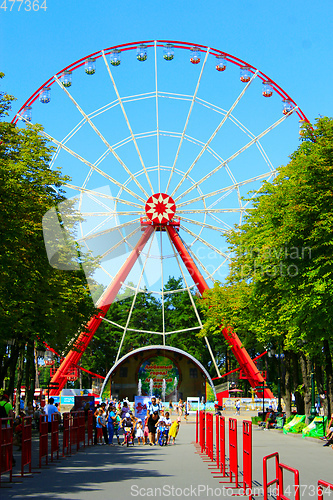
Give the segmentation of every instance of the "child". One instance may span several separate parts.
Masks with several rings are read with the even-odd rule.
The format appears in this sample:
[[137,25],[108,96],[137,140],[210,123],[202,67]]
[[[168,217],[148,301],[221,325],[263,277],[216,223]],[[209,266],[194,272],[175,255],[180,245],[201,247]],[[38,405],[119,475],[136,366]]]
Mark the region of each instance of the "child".
[[145,417],[144,426],[144,435],[143,444],[146,445],[148,444],[149,429],[148,428],[148,416]]
[[121,411],[122,410],[118,410],[116,413],[116,417],[113,423],[114,427],[114,435],[116,435],[117,439],[118,445],[120,445],[119,429],[121,418],[120,419]]
[[169,433],[168,443],[166,444],[170,444],[171,437],[172,439],[173,437],[173,443],[171,444],[175,444],[175,440],[177,436],[178,433],[181,420],[180,416],[176,419],[178,420],[173,422],[170,428]]
[[142,420],[140,419],[138,419],[137,425],[136,436],[138,439],[138,444],[141,444],[141,440],[142,440],[142,444],[144,444],[144,433],[143,429]]
[[102,439],[103,441],[103,426],[105,426],[104,421],[103,414],[103,410],[99,408],[98,412],[96,424],[97,434],[97,443],[98,445],[102,445],[103,444]]

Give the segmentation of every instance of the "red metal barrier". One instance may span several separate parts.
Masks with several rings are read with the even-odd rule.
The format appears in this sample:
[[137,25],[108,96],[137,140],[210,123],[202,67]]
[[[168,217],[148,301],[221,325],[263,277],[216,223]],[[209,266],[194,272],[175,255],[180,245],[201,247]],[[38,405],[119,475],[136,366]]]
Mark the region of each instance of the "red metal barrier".
[[76,412],[72,412],[70,416],[70,453],[72,453],[72,449],[76,444],[76,451],[80,450],[79,449],[78,430],[78,416]]
[[201,453],[203,453],[205,449],[205,411],[201,410],[199,413],[200,426],[199,433],[199,437],[200,441],[199,442],[201,449]]
[[213,461],[213,414],[208,412],[206,414],[206,453],[208,457]]
[[293,473],[294,475],[294,483],[295,493],[294,500],[300,500],[300,489],[299,476],[299,472],[298,470],[281,463],[279,465],[279,472],[278,479],[279,477],[278,486],[278,494],[277,496],[278,500],[290,500],[289,498],[284,495],[283,478],[283,471],[286,470]]
[[62,417],[63,417],[63,450],[62,454],[63,456],[71,454],[70,453],[70,413],[64,413]]
[[243,484],[244,494],[249,495],[249,499],[251,500],[252,496],[252,422],[243,420]]
[[53,462],[54,457],[53,457],[55,452],[57,455],[57,459],[59,459],[59,419],[58,414],[52,414],[51,417],[51,462]]
[[225,442],[225,418],[224,416],[220,416],[219,427],[219,445],[220,457],[219,461],[220,465],[220,470],[223,475],[224,478],[226,474],[226,463]]
[[0,486],[1,484],[1,476],[6,473],[9,473],[9,481],[12,482],[12,468],[13,446],[13,418],[6,418],[4,419],[0,419]]
[[237,438],[237,419],[231,418],[229,420],[229,471],[230,475],[229,476],[230,482],[232,482],[232,476],[235,475],[235,487],[238,488],[238,461]]
[[93,433],[93,413],[90,409],[88,412],[87,429],[87,444],[89,447],[90,443],[92,446],[94,442]]
[[[279,483],[279,456],[278,452],[276,452],[271,454],[264,457],[263,460],[263,484],[264,496],[264,500],[268,500],[268,488],[274,484],[276,484],[276,488],[278,489]],[[267,463],[267,461],[272,458],[275,458],[275,478],[268,482]]]
[[322,480],[319,480],[318,483],[318,500],[323,500],[323,489],[324,487],[327,491],[328,489],[328,494],[330,497],[331,491],[333,491],[333,484],[327,482]]
[[215,417],[215,418],[216,438],[215,436],[216,448],[216,465],[218,469],[220,466],[220,460],[219,443],[220,445],[219,438],[219,418],[220,418],[217,414]]
[[28,464],[29,468],[28,473],[32,474],[31,473],[31,456],[32,434],[32,417],[22,417],[22,435],[21,458],[21,476],[24,476],[24,469]]
[[40,416],[39,425],[39,430],[40,434],[39,441],[39,468],[43,467],[42,466],[42,459],[45,458],[45,465],[49,464],[48,463],[48,422],[47,417],[46,415],[42,415]]
[[84,412],[78,412],[78,445],[80,448],[80,444],[83,443],[83,447],[85,447],[85,416]]
[[199,429],[199,412],[197,409],[196,414],[196,438],[195,442],[198,443]]

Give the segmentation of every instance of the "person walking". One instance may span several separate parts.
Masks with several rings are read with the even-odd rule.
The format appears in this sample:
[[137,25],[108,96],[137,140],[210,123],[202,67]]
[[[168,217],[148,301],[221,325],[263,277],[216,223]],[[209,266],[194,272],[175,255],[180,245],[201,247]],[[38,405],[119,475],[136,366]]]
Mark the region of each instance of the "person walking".
[[60,420],[60,416],[61,417],[60,413],[58,409],[54,404],[54,398],[50,397],[52,398],[49,398],[48,403],[45,407],[44,410],[46,416],[47,414],[48,426],[48,431],[50,434],[51,430],[52,415],[56,413]]
[[157,429],[157,424],[159,420],[159,416],[158,411],[154,411],[151,415],[149,415],[147,423],[148,427],[150,446],[155,445],[156,445],[155,438],[156,433]]
[[158,403],[155,396],[152,396],[151,400],[152,401],[148,402],[147,413],[148,417],[154,413],[155,411],[159,415],[161,410],[161,406],[160,403]]

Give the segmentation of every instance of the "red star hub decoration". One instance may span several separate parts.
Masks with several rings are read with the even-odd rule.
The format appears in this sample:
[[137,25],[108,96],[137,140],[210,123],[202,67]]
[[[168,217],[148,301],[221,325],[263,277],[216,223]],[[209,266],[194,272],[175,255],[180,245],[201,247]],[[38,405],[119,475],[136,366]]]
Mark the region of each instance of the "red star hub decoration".
[[158,224],[165,224],[172,220],[175,214],[176,206],[174,200],[168,195],[164,193],[157,193],[148,198],[145,207],[146,215],[153,223]]

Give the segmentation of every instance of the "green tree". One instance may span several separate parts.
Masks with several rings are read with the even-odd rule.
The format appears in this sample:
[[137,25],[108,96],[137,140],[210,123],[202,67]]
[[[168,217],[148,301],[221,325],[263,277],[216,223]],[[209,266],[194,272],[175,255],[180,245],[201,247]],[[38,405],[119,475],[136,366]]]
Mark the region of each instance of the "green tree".
[[[70,179],[57,169],[51,170],[49,164],[53,151],[41,134],[41,126],[26,125],[23,129],[4,121],[13,98],[3,93],[0,97],[0,207],[0,237],[2,248],[0,259],[0,385],[9,373],[9,391],[13,390],[15,368],[20,358],[17,382],[19,388],[24,377],[24,364],[30,368],[25,375],[26,385],[30,385],[33,395],[35,371],[33,351],[37,341],[45,341],[54,347],[57,351],[62,352],[78,330],[83,328],[88,319],[96,310],[92,302],[83,269],[77,264],[78,271],[65,272],[50,266],[46,253],[43,235],[42,219],[45,213],[65,200],[62,184]],[[58,260],[63,261],[70,259],[80,262],[77,253],[73,258],[73,253],[63,248],[58,255]],[[12,343],[9,356],[7,346],[9,339]],[[75,216],[73,212],[73,230],[75,225]],[[68,210],[72,210],[70,204]]]
[[[254,337],[264,345],[280,345],[286,353],[286,365],[289,387],[286,393],[298,387],[308,414],[310,403],[310,373],[312,363],[316,367],[318,391],[324,386],[321,366],[325,366],[327,377],[326,382],[330,404],[332,404],[332,377],[331,344],[332,315],[331,308],[333,289],[332,231],[333,227],[333,121],[328,118],[319,118],[313,128],[305,126],[299,147],[291,156],[291,161],[279,170],[278,175],[272,183],[264,183],[260,195],[254,203],[254,207],[243,226],[231,232],[229,239],[234,256],[227,286],[219,290],[217,294],[226,294],[231,300],[218,307],[216,295],[212,311],[207,315],[218,315],[220,320],[224,318],[239,333],[243,332],[245,345]],[[206,328],[211,329],[211,319]],[[211,299],[208,294],[208,306]]]

